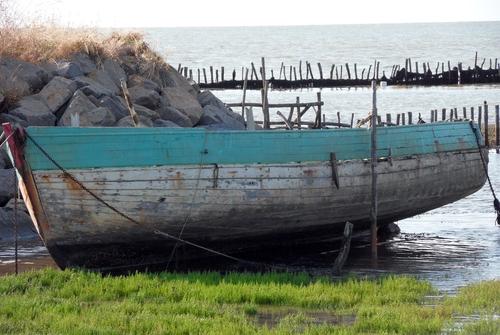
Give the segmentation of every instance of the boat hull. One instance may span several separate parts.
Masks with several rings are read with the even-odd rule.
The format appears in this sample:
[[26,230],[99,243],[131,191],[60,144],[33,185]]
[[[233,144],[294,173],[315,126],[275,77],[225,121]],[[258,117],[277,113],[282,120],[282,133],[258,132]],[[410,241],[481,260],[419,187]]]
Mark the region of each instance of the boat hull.
[[[346,221],[353,223],[355,232],[369,227],[371,191],[370,154],[370,131],[363,129],[300,131],[233,131],[211,132],[201,129],[185,130],[149,128],[84,128],[36,127],[15,133],[8,123],[4,128],[12,158],[20,178],[20,189],[34,223],[53,258],[62,267],[83,267],[95,269],[137,268],[170,263],[174,248],[176,259],[192,261],[207,256],[207,252],[194,244],[233,255],[250,251],[261,252],[269,247],[285,249],[338,239]],[[413,216],[458,200],[480,189],[485,182],[486,176],[478,147],[484,143],[476,124],[465,122],[456,122],[380,128],[378,135],[377,165],[378,221],[380,225]],[[190,243],[179,243],[179,238]]]
[[[49,225],[44,235],[47,246],[60,266],[80,266],[90,268],[108,268],[143,264],[158,264],[168,260],[175,241],[153,233],[158,230],[207,247],[233,254],[271,247],[287,248],[313,244],[337,239],[346,221],[353,222],[355,230],[363,230],[369,227],[371,174],[369,162],[361,160],[337,161],[338,189],[332,177],[332,164],[323,162],[312,162],[305,164],[175,166],[164,167],[73,170],[71,174],[107,204],[112,204],[116,210],[132,218],[137,224],[119,215],[78,185],[70,178],[57,170],[37,171],[33,173]],[[486,179],[478,151],[464,151],[381,160],[378,164],[378,220],[381,225],[416,215],[458,200],[481,188]],[[178,252],[178,259],[188,259],[209,256],[204,252],[191,247]]]

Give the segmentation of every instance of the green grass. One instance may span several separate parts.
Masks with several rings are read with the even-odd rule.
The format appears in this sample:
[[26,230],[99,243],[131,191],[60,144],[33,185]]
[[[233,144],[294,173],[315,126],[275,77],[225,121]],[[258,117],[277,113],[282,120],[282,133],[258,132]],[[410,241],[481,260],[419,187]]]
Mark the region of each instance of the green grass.
[[[437,293],[429,283],[409,277],[387,277],[376,280],[350,278],[339,282],[333,282],[326,278],[313,278],[305,274],[270,273],[264,274],[233,273],[222,275],[217,273],[161,274],[137,274],[119,277],[103,277],[97,274],[78,271],[61,271],[47,269],[45,270],[0,278],[0,334],[238,334],[288,334],[292,333],[321,334],[439,334],[455,313],[472,312],[490,313],[496,311],[499,291],[498,282],[489,282],[465,288],[455,297],[446,298],[440,305],[432,307],[425,305],[425,296]],[[258,322],[274,312],[279,316],[271,323]],[[497,329],[499,325],[485,320],[481,329]],[[343,316],[353,320],[349,324],[335,321]]]

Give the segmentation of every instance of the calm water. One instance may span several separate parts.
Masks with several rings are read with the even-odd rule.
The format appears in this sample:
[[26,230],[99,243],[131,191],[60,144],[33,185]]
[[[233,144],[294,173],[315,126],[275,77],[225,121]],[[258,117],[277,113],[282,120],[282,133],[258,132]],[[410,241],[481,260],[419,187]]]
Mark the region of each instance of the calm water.
[[[393,64],[404,64],[406,58],[411,57],[413,61],[429,62],[434,72],[437,63],[450,61],[453,66],[462,61],[465,67],[474,65],[475,50],[479,52],[479,64],[486,58],[485,66],[489,67],[489,59],[500,58],[500,22],[478,23],[399,24],[377,25],[347,25],[278,27],[195,28],[166,28],[146,30],[147,39],[175,68],[179,64],[193,69],[213,66],[217,68],[225,66],[227,79],[233,68],[237,70],[237,77],[241,76],[241,66],[249,67],[251,62],[258,65],[262,56],[266,57],[266,66],[269,70],[274,68],[276,77],[281,63],[298,66],[300,60],[313,63],[313,71],[317,73],[316,63],[321,62],[324,72],[328,72],[331,64],[358,63],[358,74],[363,67],[367,67],[376,60],[381,61],[381,69],[390,72]],[[388,88],[379,92],[379,114],[413,112],[415,118],[420,112],[424,118],[430,117],[430,109],[475,107],[477,116],[477,106],[486,100],[491,104],[500,104],[500,85],[486,86],[396,88]],[[356,113],[356,119],[366,116],[371,109],[371,92],[368,88],[347,89],[322,89],[327,120],[336,121],[339,111],[343,122],[350,122],[351,113]],[[302,101],[316,101],[316,90],[272,91],[269,98],[271,103],[294,102],[298,95]],[[241,102],[242,91],[227,90],[214,92],[225,102]],[[260,102],[260,92],[249,91],[247,101]],[[278,120],[276,111],[272,111],[271,118]],[[255,111],[256,119],[262,119],[259,111]],[[306,114],[305,120],[313,118],[312,114]],[[493,113],[489,115],[493,121]]]
[[[390,69],[393,64],[404,64],[405,58],[411,57],[413,61],[436,63],[450,60],[453,65],[459,62],[473,66],[475,50],[479,52],[479,60],[500,57],[500,22],[483,23],[411,24],[383,25],[353,25],[293,27],[213,28],[176,28],[148,29],[145,37],[176,67],[180,63],[191,68],[224,66],[227,74],[232,69],[260,62],[260,57],[265,56],[267,67],[278,69],[282,61],[287,65],[298,65],[299,60],[315,63],[320,62],[325,66],[356,62],[361,67],[368,66],[376,59],[381,62],[381,69]],[[442,290],[451,290],[470,282],[500,277],[500,227],[494,225],[494,216],[489,189],[485,186],[482,190],[466,198],[428,213],[399,222],[402,234],[379,248],[380,258],[376,270],[371,267],[369,259],[369,248],[361,248],[363,242],[353,243],[353,249],[346,265],[346,271],[369,275],[390,272],[412,274],[429,280]],[[415,119],[419,112],[427,119],[430,109],[452,108],[457,107],[461,116],[461,107],[476,107],[486,100],[492,105],[500,103],[500,85],[402,88],[391,87],[378,91],[379,114],[413,112]],[[368,88],[344,89],[322,89],[327,120],[336,120],[339,111],[344,122],[349,122],[351,112],[358,118],[365,116],[371,110],[371,92]],[[22,269],[54,266],[40,242],[29,242],[21,245],[21,259]],[[289,265],[307,268],[312,271],[327,273],[336,254],[325,252],[287,261]],[[293,91],[271,91],[269,98],[270,102],[293,102],[298,95],[304,101],[315,101],[317,89]],[[0,243],[0,274],[13,271],[13,243]],[[500,156],[491,152],[489,168],[495,188],[500,194]],[[225,102],[241,102],[241,91],[230,90],[214,92]],[[261,98],[257,91],[249,91],[247,101],[258,102]],[[261,118],[257,110],[256,119]]]

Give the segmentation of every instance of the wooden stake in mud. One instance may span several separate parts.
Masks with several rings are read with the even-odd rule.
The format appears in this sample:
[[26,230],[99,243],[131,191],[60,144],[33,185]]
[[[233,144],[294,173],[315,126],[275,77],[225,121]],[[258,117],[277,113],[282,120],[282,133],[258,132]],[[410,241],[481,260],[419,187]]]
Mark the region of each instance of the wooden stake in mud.
[[248,77],[249,70],[250,69],[246,68],[244,81],[243,85],[243,89],[242,106],[242,115],[244,118],[245,114],[245,108],[246,96]]
[[371,225],[371,251],[372,261],[376,261],[378,256],[377,253],[377,176],[376,172],[377,160],[377,156],[376,152],[377,148],[376,134],[377,122],[376,91],[376,81],[373,79],[372,84],[373,97],[372,104],[371,129],[371,198],[371,209],[370,213]]
[[261,57],[262,67],[262,79],[263,89],[262,104],[262,108],[264,116],[264,129],[269,129],[270,127],[270,121],[268,103],[268,83],[266,79],[265,57]]
[[500,110],[500,106],[496,104],[495,109],[495,121],[496,143],[496,153],[499,154],[500,152]]

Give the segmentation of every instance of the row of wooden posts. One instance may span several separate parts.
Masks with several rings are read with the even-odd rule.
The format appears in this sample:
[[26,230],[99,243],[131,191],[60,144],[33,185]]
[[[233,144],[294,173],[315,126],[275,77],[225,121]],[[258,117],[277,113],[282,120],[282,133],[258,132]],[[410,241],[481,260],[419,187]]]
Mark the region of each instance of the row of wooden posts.
[[[486,58],[479,64],[476,51],[474,67],[465,68],[461,62],[453,67],[450,61],[437,63],[435,67],[431,66],[429,62],[420,63],[423,72],[419,68],[419,62],[413,62],[410,58],[406,59],[404,67],[400,65],[393,65],[387,75],[385,71],[380,72],[380,62],[376,61],[370,66],[359,71],[356,63],[352,64],[332,65],[328,68],[320,63],[316,64],[318,71],[314,75],[312,63],[299,61],[298,67],[290,65],[286,67],[282,61],[279,71],[270,70],[270,76],[268,80],[271,88],[279,89],[343,87],[360,86],[369,86],[372,80],[384,81],[389,85],[445,85],[487,83],[500,83],[500,65],[497,58],[489,60],[489,67],[485,67]],[[242,66],[240,79],[237,79],[237,70],[233,69],[230,79],[226,80],[224,67],[216,68],[210,66],[208,70],[204,68],[194,70],[179,64],[178,69],[184,76],[197,82],[201,88],[214,89],[242,89],[245,81],[248,89],[262,89],[263,81],[267,76],[265,67],[258,67],[252,62],[250,67],[246,69]],[[329,70],[329,74],[323,71],[324,68]]]

